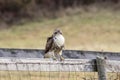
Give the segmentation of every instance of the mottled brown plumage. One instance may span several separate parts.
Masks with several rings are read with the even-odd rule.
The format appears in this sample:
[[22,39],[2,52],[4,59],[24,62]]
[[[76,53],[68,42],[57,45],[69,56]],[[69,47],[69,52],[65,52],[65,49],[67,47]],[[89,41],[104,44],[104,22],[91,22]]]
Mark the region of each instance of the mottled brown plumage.
[[63,60],[64,58],[62,56],[62,51],[64,47],[64,37],[62,36],[62,32],[59,30],[55,30],[52,36],[50,37],[48,37],[45,49],[45,53],[44,58],[52,58],[58,60]]

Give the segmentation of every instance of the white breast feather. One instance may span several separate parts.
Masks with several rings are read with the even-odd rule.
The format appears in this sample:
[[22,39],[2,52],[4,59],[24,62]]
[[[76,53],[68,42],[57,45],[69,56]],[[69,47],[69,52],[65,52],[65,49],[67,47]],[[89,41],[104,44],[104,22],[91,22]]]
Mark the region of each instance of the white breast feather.
[[64,37],[60,34],[58,35],[57,35],[52,39],[54,39],[54,43],[59,47],[64,45],[65,41]]

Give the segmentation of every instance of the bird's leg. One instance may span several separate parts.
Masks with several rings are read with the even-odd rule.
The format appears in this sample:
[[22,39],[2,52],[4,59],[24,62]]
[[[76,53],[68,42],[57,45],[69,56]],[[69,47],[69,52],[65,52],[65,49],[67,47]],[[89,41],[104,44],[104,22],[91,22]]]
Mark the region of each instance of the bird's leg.
[[54,60],[60,60],[60,55],[59,54],[55,52],[54,55]]
[[64,61],[65,60],[63,56],[61,54],[60,56],[60,61]]
[[64,57],[62,55],[62,49],[59,54],[60,57],[60,61],[64,61]]
[[56,60],[56,58],[54,54],[54,51],[53,51],[46,53],[44,56],[44,58],[53,58],[51,59]]
[[57,60],[56,55],[55,57],[55,52],[53,50],[52,55],[53,60]]

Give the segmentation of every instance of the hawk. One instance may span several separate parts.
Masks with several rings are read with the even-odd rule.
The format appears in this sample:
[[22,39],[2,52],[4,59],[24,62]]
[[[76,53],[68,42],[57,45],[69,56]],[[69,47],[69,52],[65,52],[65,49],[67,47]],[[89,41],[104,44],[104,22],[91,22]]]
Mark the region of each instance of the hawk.
[[62,51],[64,47],[65,40],[62,34],[62,31],[58,29],[57,29],[53,32],[52,36],[48,37],[47,40],[46,46],[45,49],[45,53],[44,58],[52,58],[56,60],[64,60],[64,58],[62,56]]

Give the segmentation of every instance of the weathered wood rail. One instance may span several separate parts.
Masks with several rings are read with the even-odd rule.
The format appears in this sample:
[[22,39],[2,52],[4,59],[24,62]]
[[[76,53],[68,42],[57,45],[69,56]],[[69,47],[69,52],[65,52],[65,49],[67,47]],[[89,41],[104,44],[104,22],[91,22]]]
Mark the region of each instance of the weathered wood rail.
[[113,53],[115,52],[105,52],[89,51],[85,51],[71,50],[67,50],[63,51],[63,55],[65,59],[64,61],[57,61],[50,59],[43,59],[44,51],[45,50],[31,49],[2,49],[4,48],[0,49],[0,70],[11,71],[11,70],[22,71],[45,71],[49,72],[53,71],[58,72],[60,71],[65,72],[98,72],[99,78],[99,80],[107,80],[107,76],[106,74],[107,72],[111,72],[120,73],[120,54],[119,52]]
[[[94,60],[84,59],[67,59],[64,61],[55,61],[47,59],[11,59],[13,58],[3,59],[4,58],[0,59],[0,70],[17,70],[19,67],[19,70],[28,70],[28,66],[29,68],[29,70],[32,71],[77,71],[92,72],[96,72],[97,70],[97,66],[95,58]],[[105,63],[105,68],[107,72],[120,72],[120,61],[110,60],[105,60],[106,64]],[[99,63],[98,67],[100,65]]]
[[[89,51],[75,50],[64,50],[63,52],[63,56],[67,59],[96,59],[97,56],[106,57],[109,59],[107,60],[120,60],[120,52],[108,52],[94,51]],[[20,58],[43,58],[44,52],[44,50],[38,49],[14,49],[4,48],[0,48],[0,57],[4,57],[7,58],[5,57]]]
[[[43,59],[44,51],[45,50],[33,49],[15,49],[1,48],[0,51],[0,66],[2,66],[2,64],[8,64],[9,69],[9,70],[13,70],[15,69],[16,71],[15,67],[14,63],[19,65],[21,66],[20,70],[22,70],[22,65],[26,66],[24,65],[26,64],[30,66],[30,64],[34,64],[35,65],[29,68],[32,70],[38,69],[35,67],[42,64],[44,64],[45,68],[46,68],[48,63],[51,69],[52,67],[57,70],[57,69],[53,67],[56,67],[58,65],[60,66],[60,70],[64,70],[61,68],[65,66],[63,65],[67,65],[71,68],[71,64],[72,65],[76,66],[77,65],[79,69],[76,68],[78,72],[79,71],[96,71],[96,60],[97,56],[103,57],[107,57],[108,59],[106,61],[106,70],[109,72],[120,72],[120,53],[118,52],[114,53],[116,52],[103,52],[91,51],[87,51],[71,50],[64,50],[63,52],[63,56],[66,58],[65,61],[62,62],[50,60],[51,59],[47,60]],[[4,69],[5,71],[5,67],[0,67],[0,69]],[[44,71],[46,70],[44,69],[39,69]],[[52,72],[52,70],[54,71],[56,70],[50,69]],[[9,67],[10,65],[14,67]],[[31,68],[35,68],[36,69],[31,69]],[[70,69],[71,70],[73,71],[73,69]],[[47,69],[49,70],[48,67]],[[65,69],[64,71],[66,71]]]

